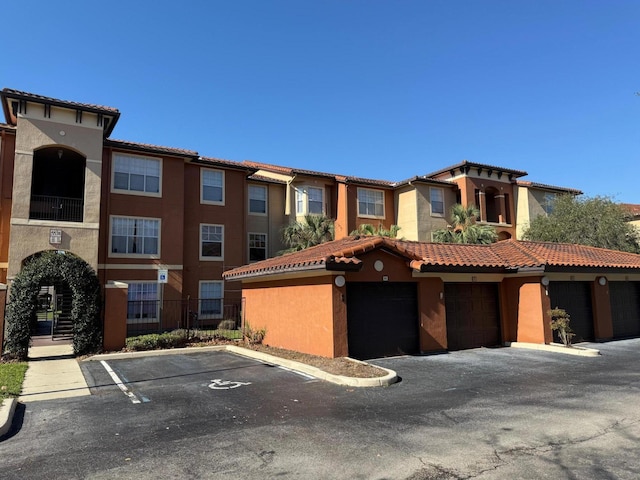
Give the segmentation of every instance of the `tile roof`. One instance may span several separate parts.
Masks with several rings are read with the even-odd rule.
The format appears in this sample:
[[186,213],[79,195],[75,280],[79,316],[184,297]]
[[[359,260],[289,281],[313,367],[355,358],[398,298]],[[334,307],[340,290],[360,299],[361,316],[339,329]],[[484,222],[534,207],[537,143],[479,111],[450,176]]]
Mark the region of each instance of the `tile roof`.
[[273,178],[264,176],[257,174],[253,174],[248,177],[248,180],[271,183],[286,185],[287,182],[283,180]]
[[183,156],[194,157],[198,157],[198,152],[184,149],[149,144],[113,139],[105,139],[105,145],[125,149],[132,149],[138,151],[143,151],[155,153],[168,154]]
[[515,184],[525,186],[547,190],[551,190],[565,192],[580,195],[584,192],[576,189],[565,187],[556,186],[534,182],[521,180],[517,180]]
[[215,166],[231,168],[239,169],[254,172],[256,168],[249,167],[243,162],[229,160],[210,157],[199,157],[198,164],[203,162],[210,165]]
[[457,188],[457,184],[449,181],[436,179],[425,176],[414,176],[414,177],[397,182],[392,186],[398,187],[411,184],[412,183],[420,183],[435,184],[445,186],[452,188]]
[[526,176],[528,173],[524,171],[507,168],[496,166],[473,162],[466,160],[464,160],[461,162],[441,169],[424,176],[427,177],[432,177],[457,169],[464,167],[490,169],[496,171],[500,171],[505,173],[512,174],[517,177]]
[[8,96],[6,97],[28,100],[39,103],[48,103],[70,108],[79,108],[87,110],[91,110],[99,113],[118,114],[120,113],[118,109],[111,107],[93,104],[63,100],[31,93],[8,88],[4,88],[2,91],[3,96]]
[[317,176],[325,178],[329,178],[339,182],[357,183],[373,185],[384,187],[393,187],[395,183],[390,181],[343,175],[332,173],[309,170],[283,166],[281,166],[246,160],[243,162],[257,169],[267,170],[272,172],[290,176],[300,175]]
[[239,279],[304,270],[334,270],[347,263],[359,266],[360,262],[357,256],[378,248],[389,250],[406,258],[411,268],[420,271],[432,271],[436,268],[444,270],[462,267],[470,269],[498,269],[507,272],[533,268],[542,270],[546,267],[606,268],[635,269],[640,271],[640,255],[617,251],[579,245],[508,240],[488,245],[448,244],[407,241],[374,236],[355,236],[329,242],[304,250],[269,259],[229,270],[223,274],[226,279]]
[[624,203],[620,205],[634,217],[639,217],[640,215],[640,205],[636,204],[624,204]]

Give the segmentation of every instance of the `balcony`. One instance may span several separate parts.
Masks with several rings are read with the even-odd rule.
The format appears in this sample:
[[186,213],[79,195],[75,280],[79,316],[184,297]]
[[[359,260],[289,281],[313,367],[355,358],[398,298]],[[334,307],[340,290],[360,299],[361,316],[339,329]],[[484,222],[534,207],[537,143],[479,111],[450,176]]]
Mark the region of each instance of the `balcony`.
[[32,195],[31,197],[29,218],[37,220],[83,222],[83,215],[84,205],[83,199],[79,198],[72,198],[55,196],[37,195]]

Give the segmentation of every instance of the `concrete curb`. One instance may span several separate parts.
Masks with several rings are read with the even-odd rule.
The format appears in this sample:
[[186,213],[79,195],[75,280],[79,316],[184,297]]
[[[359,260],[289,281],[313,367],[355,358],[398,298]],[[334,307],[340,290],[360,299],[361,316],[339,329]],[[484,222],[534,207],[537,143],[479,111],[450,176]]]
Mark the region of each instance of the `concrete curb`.
[[0,410],[0,439],[9,431],[12,423],[14,413],[18,402],[16,398],[10,397],[12,398],[7,398],[1,401]]
[[[233,345],[219,345],[221,346],[197,347],[181,348],[162,350],[154,350],[135,352],[126,352],[102,354],[89,357],[81,361],[93,361],[117,359],[137,358],[154,356],[197,353],[211,351],[227,351],[234,354],[258,360],[265,363],[274,364],[324,380],[335,384],[356,387],[367,387],[388,386],[396,382],[398,378],[395,371],[374,365],[387,373],[383,377],[367,378],[347,377],[328,373],[316,367],[264,353]],[[365,364],[367,363],[348,358],[352,361]]]
[[504,344],[509,347],[547,351],[578,356],[593,357],[597,357],[601,355],[600,350],[577,346],[568,347],[558,344],[539,344],[523,342],[508,342]]

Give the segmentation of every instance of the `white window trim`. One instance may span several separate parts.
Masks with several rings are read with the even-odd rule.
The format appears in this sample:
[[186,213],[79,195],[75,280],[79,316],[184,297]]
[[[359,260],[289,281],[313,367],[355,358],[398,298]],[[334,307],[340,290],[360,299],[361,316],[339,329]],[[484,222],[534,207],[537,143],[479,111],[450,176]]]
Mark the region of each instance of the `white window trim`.
[[[269,208],[268,204],[269,200],[269,190],[267,186],[261,185],[249,184],[247,190],[247,195],[248,199],[247,206],[247,210],[249,215],[258,216],[268,216],[268,212]],[[251,204],[250,189],[249,187],[254,187],[263,188],[265,191],[265,212],[251,212]]]
[[[163,174],[163,160],[162,158],[139,155],[120,152],[113,152],[111,160],[111,193],[141,196],[161,198],[162,196]],[[158,161],[160,166],[159,187],[159,192],[157,193],[115,188],[115,158],[118,154],[120,156],[133,157],[146,160]]]
[[[303,216],[308,214],[317,215],[326,215],[325,194],[325,186],[321,184],[321,186],[305,184],[306,185],[300,185],[295,187],[294,206],[297,216]],[[322,195],[321,204],[322,202],[322,209],[321,213],[309,213],[309,201],[308,188],[320,190]],[[302,212],[298,211],[298,195],[301,195],[303,201]]]
[[[127,325],[143,324],[150,323],[148,324],[159,323],[160,321],[160,310],[159,306],[160,302],[160,298],[159,287],[156,293],[157,293],[156,304],[156,314],[155,318],[151,319],[146,319],[128,318],[128,298],[127,301]],[[124,283],[132,284],[158,284],[154,281],[142,280],[123,280]]]
[[[161,249],[162,227],[162,219],[153,217],[132,216],[114,215],[109,215],[109,234],[108,257],[113,258],[157,259],[161,258]],[[157,254],[119,253],[112,253],[113,221],[114,218],[149,220],[154,220],[158,221],[158,250]]]
[[[224,260],[225,242],[225,229],[224,225],[220,224],[200,223],[199,226],[199,243],[198,247],[200,261],[220,261]],[[202,253],[202,246],[203,242],[202,233],[202,227],[204,226],[221,227],[222,231],[222,237],[221,256],[217,257],[203,256]]]
[[[357,205],[357,216],[360,218],[385,219],[386,218],[385,197],[385,191],[383,190],[373,189],[361,187],[357,187],[357,197],[356,201]],[[363,214],[360,211],[360,192],[364,191],[380,193],[382,194],[382,202],[383,212],[382,216]]]
[[[444,189],[439,187],[429,187],[429,199],[430,211],[430,215],[434,217],[444,217],[446,212],[445,198],[444,193]],[[435,190],[439,190],[441,193],[442,197],[443,211],[442,213],[433,211],[432,197],[431,192]]]
[[250,252],[251,248],[250,243],[250,236],[253,235],[264,235],[265,237],[265,259],[269,258],[269,241],[268,234],[264,232],[247,232],[247,261],[250,263],[258,262],[250,260]]
[[[224,293],[225,295],[224,281],[216,280],[200,280],[198,284],[198,315],[199,319],[216,319],[223,318],[224,314]],[[221,310],[220,314],[202,314],[202,300],[211,300],[202,298],[202,283],[216,283],[221,284],[221,290],[222,296],[220,297],[221,305]]]
[[[200,168],[200,204],[210,205],[225,206],[226,190],[226,180],[225,171],[223,170],[208,168]],[[218,172],[222,174],[222,201],[213,201],[204,199],[204,171],[209,171]]]

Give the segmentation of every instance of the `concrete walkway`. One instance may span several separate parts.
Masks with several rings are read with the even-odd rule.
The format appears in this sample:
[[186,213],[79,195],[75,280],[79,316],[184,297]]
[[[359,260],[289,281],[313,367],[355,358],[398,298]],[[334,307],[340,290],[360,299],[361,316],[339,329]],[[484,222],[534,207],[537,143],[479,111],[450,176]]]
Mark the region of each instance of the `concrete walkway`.
[[62,342],[58,344],[36,345],[30,347],[29,354],[28,367],[19,401],[23,403],[45,400],[91,395],[78,363],[74,357],[71,342]]

